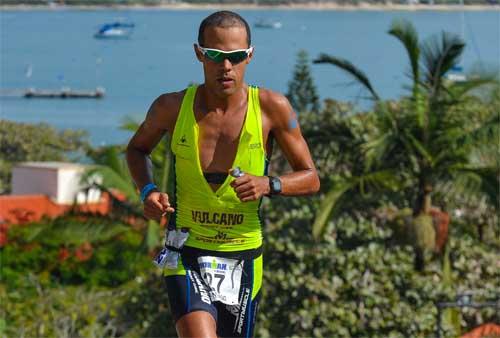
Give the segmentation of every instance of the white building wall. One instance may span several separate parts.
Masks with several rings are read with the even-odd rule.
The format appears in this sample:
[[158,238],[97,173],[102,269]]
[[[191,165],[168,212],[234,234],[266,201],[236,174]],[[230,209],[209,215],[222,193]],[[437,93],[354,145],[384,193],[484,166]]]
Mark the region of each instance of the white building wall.
[[84,169],[72,168],[70,169],[62,168],[58,170],[58,189],[57,204],[74,204],[77,193],[81,190],[80,180]]
[[[18,165],[13,168],[12,183],[12,195],[43,194],[49,196],[55,203],[62,204],[85,203],[96,203],[100,201],[101,193],[99,189],[93,188],[86,191],[80,182],[83,175],[87,167],[83,165],[69,163],[55,162],[26,162]],[[98,183],[102,183],[102,179],[99,175],[95,174],[91,181]]]

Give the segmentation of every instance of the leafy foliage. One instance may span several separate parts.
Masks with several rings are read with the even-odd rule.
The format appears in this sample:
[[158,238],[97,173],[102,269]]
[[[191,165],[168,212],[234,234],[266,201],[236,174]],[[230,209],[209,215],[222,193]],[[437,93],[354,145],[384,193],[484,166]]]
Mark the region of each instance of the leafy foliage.
[[[263,201],[265,238],[263,298],[257,322],[257,337],[331,337],[425,337],[434,336],[436,325],[436,300],[454,300],[456,293],[475,289],[475,300],[498,300],[500,238],[498,232],[498,108],[500,93],[495,86],[491,92],[475,92],[476,87],[490,82],[479,78],[467,83],[447,83],[435,77],[451,64],[460,49],[460,41],[446,36],[429,50],[423,52],[411,24],[400,22],[391,27],[390,33],[402,42],[409,54],[413,77],[427,76],[414,82],[411,95],[394,102],[377,101],[373,112],[354,114],[350,104],[327,100],[322,111],[300,115],[302,128],[318,168],[325,194],[308,198],[276,198]],[[176,336],[160,272],[152,267],[150,258],[142,248],[158,230],[152,226],[134,228],[115,219],[80,215],[70,215],[10,229],[8,245],[1,250],[2,269],[0,295],[3,301],[0,310],[0,334],[7,336],[80,336],[139,337]],[[412,267],[417,252],[400,239],[407,237],[423,248],[438,235],[427,213],[419,213],[412,218],[415,196],[420,193],[422,172],[433,186],[432,196],[451,216],[450,235],[444,256],[430,261],[425,271],[419,272]],[[138,198],[124,165],[123,146],[93,150],[89,155],[109,173],[103,184],[110,188],[123,184],[123,190],[133,198]],[[500,320],[494,308],[472,309],[446,311],[444,315],[444,337],[456,337],[481,323]],[[161,143],[152,157],[157,182],[166,190],[170,166],[167,141]],[[414,60],[421,54],[441,65],[432,68]],[[323,61],[354,70],[354,65],[324,57]],[[405,219],[412,219],[417,227],[408,229]],[[135,130],[138,124],[128,121],[126,127]],[[396,213],[392,222],[382,213]],[[312,223],[321,217],[322,227]]]
[[14,226],[9,231],[9,243],[2,251],[2,280],[10,288],[16,288],[24,277],[26,271],[44,276],[46,283],[80,284],[112,286],[117,286],[129,280],[143,267],[150,264],[149,259],[138,254],[142,239],[142,235],[138,231],[130,230],[130,226],[118,223],[116,219],[107,219],[99,217],[65,216],[51,221],[44,221],[24,226]]
[[89,146],[86,133],[83,131],[66,130],[58,131],[53,127],[43,123],[37,124],[30,124],[14,122],[0,119],[0,193],[6,193],[10,191],[11,172],[13,164],[25,161],[65,161],[76,158],[83,155],[85,151]]
[[[496,147],[499,133],[498,113],[489,111],[486,102],[471,92],[491,82],[496,89],[499,85],[490,77],[471,77],[463,83],[447,82],[444,75],[457,64],[465,46],[456,35],[444,32],[421,43],[412,24],[406,21],[395,21],[388,32],[400,41],[406,49],[410,62],[413,86],[411,94],[397,102],[382,101],[364,73],[348,61],[322,53],[314,62],[331,64],[347,72],[371,93],[376,102],[375,110],[369,119],[373,126],[355,142],[362,159],[362,170],[357,177],[364,177],[373,173],[392,172],[394,184],[388,186],[379,183],[379,192],[384,195],[393,195],[387,188],[397,188],[408,193],[402,196],[406,201],[405,205],[411,205],[415,216],[429,213],[432,206],[431,194],[443,183],[461,184],[463,188],[472,187],[471,180],[479,183],[470,192],[487,195],[494,205],[498,206],[499,169],[498,165],[499,153],[494,154],[495,162],[485,162],[473,154]],[[327,214],[331,214],[341,196],[324,200],[313,228],[316,235],[326,226]],[[470,103],[480,104],[482,113],[468,108]],[[428,249],[433,248],[429,241],[418,237],[417,242],[429,244]],[[418,236],[427,234],[421,229],[413,229]],[[418,228],[426,222],[414,221],[414,227]],[[346,184],[334,184],[332,189],[343,188]],[[343,194],[352,190],[344,189]]]
[[[456,292],[473,289],[481,289],[483,299],[494,299],[496,292],[495,280],[500,276],[494,267],[499,243],[497,238],[494,246],[481,244],[474,238],[456,233],[450,245],[453,284],[447,286],[440,282],[443,278],[439,262],[432,263],[424,275],[413,270],[413,252],[410,246],[391,245],[391,230],[363,217],[342,217],[330,223],[320,242],[313,239],[308,226],[313,216],[310,207],[305,207],[286,211],[280,210],[274,211],[274,207],[267,211],[269,221],[266,233],[264,299],[259,318],[259,335],[263,337],[286,336],[312,336],[316,337],[343,336],[425,337],[434,336],[436,321],[436,308],[434,303],[437,299],[452,300]],[[464,311],[461,319],[462,332],[482,322],[496,319],[495,308],[478,311]],[[460,335],[452,327],[446,326],[445,337]]]
[[320,108],[319,97],[310,71],[308,53],[304,50],[300,50],[298,53],[298,59],[294,69],[293,78],[288,85],[288,91],[286,95],[292,106],[298,113],[305,112],[310,112],[317,113]]

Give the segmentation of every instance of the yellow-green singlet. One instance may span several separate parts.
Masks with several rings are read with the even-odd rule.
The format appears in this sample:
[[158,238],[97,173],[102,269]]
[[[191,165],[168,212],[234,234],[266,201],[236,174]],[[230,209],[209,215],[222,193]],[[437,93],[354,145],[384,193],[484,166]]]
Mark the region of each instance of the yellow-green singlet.
[[[197,86],[188,87],[184,96],[173,134],[171,145],[172,151],[175,156],[175,190],[176,211],[173,217],[177,228],[189,228],[189,237],[184,245],[202,249],[220,251],[236,251],[259,248],[262,243],[261,223],[259,215],[260,200],[241,203],[230,184],[233,179],[229,174],[223,184],[214,192],[205,179],[201,168],[199,152],[199,128],[194,115],[193,107]],[[232,167],[240,167],[243,172],[258,176],[266,175],[266,157],[262,134],[262,121],[258,88],[253,86],[248,86],[248,106],[244,123],[240,136],[236,154]]]

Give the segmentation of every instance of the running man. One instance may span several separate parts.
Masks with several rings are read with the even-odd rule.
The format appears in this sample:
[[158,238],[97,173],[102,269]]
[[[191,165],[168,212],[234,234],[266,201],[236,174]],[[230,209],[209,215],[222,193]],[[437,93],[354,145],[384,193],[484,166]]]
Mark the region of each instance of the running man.
[[[182,91],[163,94],[153,102],[143,123],[130,141],[127,150],[127,161],[132,176],[141,193],[146,218],[159,220],[169,213],[167,243],[157,262],[163,264],[164,257],[168,257],[164,271],[171,311],[174,317],[177,332],[180,337],[253,337],[262,280],[262,236],[259,210],[261,197],[275,195],[292,196],[313,194],[319,190],[319,179],[307,145],[300,131],[296,115],[285,96],[272,91],[244,83],[245,69],[254,56],[249,25],[240,15],[229,11],[220,11],[212,14],[203,20],[199,28],[198,43],[194,45],[194,52],[204,70],[204,84],[193,85]],[[169,196],[154,185],[149,155],[165,133],[169,133],[175,162],[175,196]],[[278,177],[266,176],[274,139],[280,147],[293,171]]]

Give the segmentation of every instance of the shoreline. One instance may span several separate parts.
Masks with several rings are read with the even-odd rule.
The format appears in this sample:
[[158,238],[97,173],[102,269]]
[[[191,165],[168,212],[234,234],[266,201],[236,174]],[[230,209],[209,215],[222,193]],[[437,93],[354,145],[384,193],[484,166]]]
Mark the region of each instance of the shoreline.
[[361,3],[358,5],[342,5],[334,3],[322,3],[265,5],[249,4],[203,4],[178,3],[174,4],[165,4],[152,6],[138,5],[113,5],[109,6],[101,5],[84,6],[80,5],[71,6],[65,5],[62,6],[58,5],[0,5],[0,11],[41,10],[88,10],[92,11],[97,10],[216,10],[220,9],[237,10],[260,10],[264,9],[269,10],[321,10],[344,11],[449,11],[478,11],[491,10],[500,11],[500,5],[468,5],[462,6],[459,4],[455,5],[443,4],[434,5],[422,4],[377,4]]

